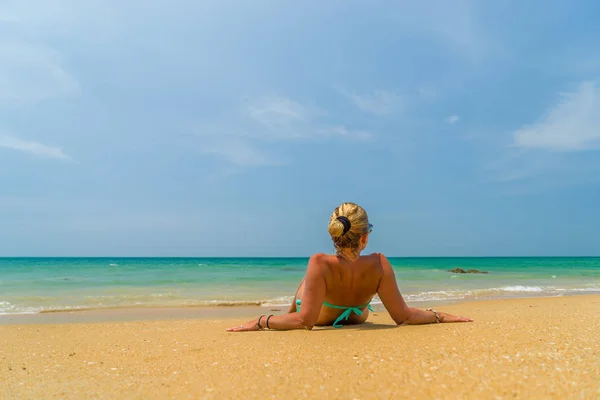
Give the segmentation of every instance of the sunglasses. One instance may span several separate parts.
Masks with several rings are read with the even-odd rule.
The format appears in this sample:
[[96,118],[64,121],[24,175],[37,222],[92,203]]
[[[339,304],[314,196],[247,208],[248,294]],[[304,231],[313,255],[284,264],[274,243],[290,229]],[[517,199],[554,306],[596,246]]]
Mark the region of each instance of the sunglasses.
[[370,234],[371,233],[373,229],[373,225],[369,223],[368,225],[367,232],[368,233]]

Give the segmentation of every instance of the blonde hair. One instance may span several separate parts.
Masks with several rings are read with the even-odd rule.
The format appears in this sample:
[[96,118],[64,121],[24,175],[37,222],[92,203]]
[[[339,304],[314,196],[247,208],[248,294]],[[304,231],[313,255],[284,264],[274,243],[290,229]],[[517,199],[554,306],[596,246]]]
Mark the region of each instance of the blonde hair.
[[[331,215],[328,229],[337,252],[339,253],[342,249],[347,248],[356,251],[359,246],[361,236],[367,233],[369,224],[367,213],[363,208],[354,203],[346,202],[336,208]],[[344,234],[345,226],[343,222],[338,219],[338,217],[345,217],[349,220],[350,224],[348,231]]]

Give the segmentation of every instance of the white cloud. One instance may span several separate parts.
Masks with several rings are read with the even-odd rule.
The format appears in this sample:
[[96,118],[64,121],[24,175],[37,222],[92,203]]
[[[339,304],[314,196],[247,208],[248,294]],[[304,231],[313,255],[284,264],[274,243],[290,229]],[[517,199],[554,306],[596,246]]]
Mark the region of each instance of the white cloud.
[[0,103],[7,103],[34,102],[57,96],[73,94],[79,90],[78,82],[64,69],[60,55],[54,50],[49,48],[16,41],[10,42],[0,41]]
[[509,141],[507,151],[499,154],[496,149],[487,159],[487,170],[493,174],[491,180],[517,186],[517,193],[531,193],[537,191],[599,181],[600,164],[596,153],[589,150],[600,150],[600,88],[597,82],[582,82],[572,91],[560,94],[560,99],[543,113],[538,120],[513,132],[510,137],[506,137]]
[[[250,118],[250,121],[240,121],[244,128],[236,131],[244,133],[240,136],[248,137],[257,140],[298,140],[309,139],[315,136],[314,125],[316,120],[326,114],[323,110],[303,105],[288,98],[282,97],[268,97],[251,100],[245,107],[243,111],[243,115]],[[230,134],[236,130],[229,130]],[[256,124],[249,124],[246,122],[252,122]]]
[[402,105],[402,98],[397,94],[381,90],[375,91],[371,93],[361,94],[354,93],[343,90],[339,91],[351,100],[360,110],[377,115],[385,115],[390,114],[398,110]]
[[310,121],[313,117],[314,112],[308,108],[296,102],[286,98],[278,97],[273,97],[259,100],[247,106],[246,111],[249,116],[256,121],[269,127],[275,127]]
[[61,148],[49,146],[37,142],[24,140],[6,135],[0,134],[0,148],[6,148],[20,151],[44,157],[62,160],[72,160],[69,156],[65,154]]
[[306,143],[331,139],[335,137],[341,140],[367,140],[373,137],[373,133],[363,130],[350,129],[346,126],[322,122],[322,117],[329,117],[326,111],[315,107],[304,105],[288,98],[282,97],[267,97],[248,102],[237,115],[228,115],[227,121],[218,121],[199,130],[197,136],[202,137],[202,144],[200,148],[201,153],[217,155],[231,164],[240,167],[249,167],[282,165],[288,162],[279,158],[267,149],[269,145],[296,142]]
[[326,137],[336,136],[351,139],[366,139],[373,136],[370,132],[349,129],[340,125],[332,125],[321,123],[320,119],[328,115],[326,111],[315,107],[306,106],[287,98],[281,97],[262,99],[246,106],[245,111],[250,118],[261,125],[261,129],[248,128],[245,135],[254,139],[277,140],[311,140]]
[[522,127],[513,133],[515,146],[528,149],[537,149],[555,151],[576,151],[600,148],[600,87],[594,82],[582,82],[575,91],[562,94],[561,100],[547,111],[545,115],[533,124]]
[[457,123],[460,119],[461,118],[457,115],[451,115],[445,119],[445,122],[449,124],[453,124]]

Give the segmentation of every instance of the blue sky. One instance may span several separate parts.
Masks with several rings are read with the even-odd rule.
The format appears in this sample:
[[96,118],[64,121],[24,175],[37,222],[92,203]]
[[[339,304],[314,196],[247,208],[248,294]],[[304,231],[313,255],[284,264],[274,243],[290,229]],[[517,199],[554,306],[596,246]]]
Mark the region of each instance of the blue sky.
[[331,210],[345,200],[364,205],[374,226],[369,249],[393,256],[599,255],[600,206],[600,5],[594,1],[413,2],[355,1],[137,1],[96,0],[10,1],[0,2],[0,255],[46,256],[303,256],[332,249],[326,228]]

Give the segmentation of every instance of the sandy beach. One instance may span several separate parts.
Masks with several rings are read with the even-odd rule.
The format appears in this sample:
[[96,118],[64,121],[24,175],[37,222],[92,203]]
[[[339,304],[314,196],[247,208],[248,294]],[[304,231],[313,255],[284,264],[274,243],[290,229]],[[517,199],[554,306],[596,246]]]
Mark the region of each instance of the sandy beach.
[[247,316],[239,317],[210,315],[204,318],[146,319],[137,321],[69,322],[58,314],[53,322],[0,325],[0,398],[5,399],[93,399],[268,398],[387,399],[392,398],[455,399],[514,399],[553,398],[600,399],[600,295],[484,301],[439,306],[440,310],[475,318],[473,323],[396,327],[385,310],[377,310],[366,325],[341,328],[317,328],[312,331],[265,331],[229,334],[225,328],[248,320]]

